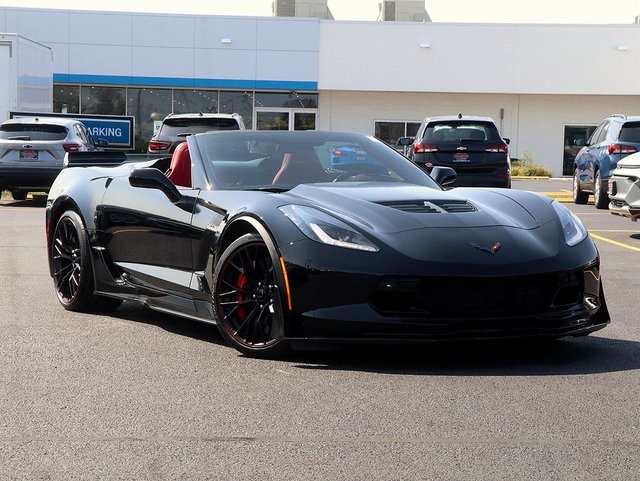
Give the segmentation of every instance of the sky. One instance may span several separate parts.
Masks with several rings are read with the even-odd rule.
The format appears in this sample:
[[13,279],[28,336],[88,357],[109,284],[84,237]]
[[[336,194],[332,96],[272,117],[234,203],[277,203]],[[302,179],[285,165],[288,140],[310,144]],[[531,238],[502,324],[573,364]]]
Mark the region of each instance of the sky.
[[[600,0],[426,0],[424,4],[433,22],[525,23],[608,24],[631,24],[640,13],[640,0],[614,0],[607,2]],[[81,0],[0,0],[0,7],[28,7],[111,11],[235,15],[272,16],[272,0],[182,0],[178,2],[163,0],[115,0],[103,1]],[[377,20],[380,0],[327,0],[335,20]]]

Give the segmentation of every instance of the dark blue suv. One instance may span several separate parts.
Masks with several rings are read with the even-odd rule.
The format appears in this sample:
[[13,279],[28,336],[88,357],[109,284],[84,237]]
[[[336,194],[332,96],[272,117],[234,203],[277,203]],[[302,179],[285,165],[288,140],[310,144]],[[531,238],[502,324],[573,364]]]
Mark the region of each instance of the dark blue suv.
[[628,155],[640,151],[640,116],[628,117],[624,115],[616,114],[608,117],[598,126],[586,143],[576,156],[574,161],[573,192],[574,204],[586,204],[590,194],[594,194],[594,203],[597,209],[608,209],[609,201],[607,190],[607,183],[612,171],[616,168],[618,161]]

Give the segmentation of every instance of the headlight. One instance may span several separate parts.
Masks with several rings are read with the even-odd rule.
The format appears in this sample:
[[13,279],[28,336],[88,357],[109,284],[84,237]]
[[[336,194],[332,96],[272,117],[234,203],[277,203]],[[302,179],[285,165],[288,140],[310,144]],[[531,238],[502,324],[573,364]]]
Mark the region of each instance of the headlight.
[[370,252],[378,252],[379,248],[371,242],[363,235],[342,221],[327,214],[317,209],[311,207],[295,205],[287,205],[279,208],[298,228],[301,232],[311,239],[315,241],[330,245]]
[[566,244],[570,246],[574,246],[583,241],[587,236],[587,231],[576,215],[557,201],[553,201],[551,205],[552,205],[556,212],[560,221],[562,228]]

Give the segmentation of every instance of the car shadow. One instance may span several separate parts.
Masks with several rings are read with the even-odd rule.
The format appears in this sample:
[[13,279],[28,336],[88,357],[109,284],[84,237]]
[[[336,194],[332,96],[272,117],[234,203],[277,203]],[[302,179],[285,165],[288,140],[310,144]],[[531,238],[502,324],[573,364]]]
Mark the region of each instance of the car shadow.
[[4,199],[2,200],[1,205],[8,207],[46,207],[46,197],[38,197],[33,199],[20,200]]
[[[493,376],[546,376],[579,375],[627,371],[640,369],[640,342],[621,339],[614,339],[594,335],[590,336],[552,340],[516,341],[491,341],[428,343],[393,345],[382,343],[376,345],[344,344],[298,344],[293,351],[277,360],[303,370],[323,370],[352,371],[406,375]],[[214,325],[185,319],[153,310],[134,302],[126,302],[110,315],[119,319],[153,325],[173,334],[183,336],[229,348]]]
[[122,320],[136,322],[156,326],[170,333],[203,341],[224,346],[227,345],[219,333],[216,326],[211,324],[194,320],[184,319],[176,316],[153,310],[135,302],[125,302],[122,306],[107,315]]
[[578,375],[626,371],[640,369],[640,342],[618,339],[610,339],[593,335],[586,337],[533,341],[483,341],[459,343],[430,343],[405,346],[353,347],[348,350],[329,352],[306,352],[297,357],[296,367],[303,369],[317,369],[374,372],[389,374],[418,375],[483,376],[541,376]]

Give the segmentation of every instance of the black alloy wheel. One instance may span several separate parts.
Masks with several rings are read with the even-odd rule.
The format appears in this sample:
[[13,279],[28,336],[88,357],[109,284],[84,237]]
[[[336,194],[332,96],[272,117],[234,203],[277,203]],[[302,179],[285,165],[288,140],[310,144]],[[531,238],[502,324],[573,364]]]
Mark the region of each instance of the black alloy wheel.
[[18,201],[22,201],[26,200],[28,192],[26,191],[16,190],[12,190],[11,193],[13,199]]
[[588,193],[582,191],[579,181],[579,172],[577,167],[574,172],[573,181],[573,199],[575,204],[587,204],[589,195]]
[[214,275],[214,304],[217,324],[221,334],[230,345],[247,356],[256,357],[274,357],[287,351],[287,342],[273,337],[273,327],[282,322],[282,304],[280,300],[280,290],[277,285],[274,261],[263,239],[257,234],[246,234],[235,241],[225,250],[216,267]]
[[52,239],[50,258],[51,265],[53,269],[54,284],[58,299],[65,309],[74,311],[95,310],[113,310],[121,304],[122,300],[94,295],[93,273],[89,249],[89,244],[81,217],[75,211],[66,211],[57,222]]

